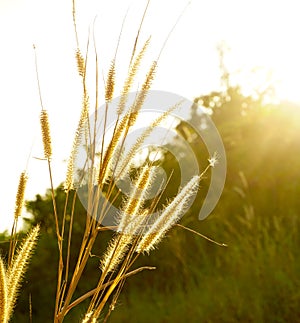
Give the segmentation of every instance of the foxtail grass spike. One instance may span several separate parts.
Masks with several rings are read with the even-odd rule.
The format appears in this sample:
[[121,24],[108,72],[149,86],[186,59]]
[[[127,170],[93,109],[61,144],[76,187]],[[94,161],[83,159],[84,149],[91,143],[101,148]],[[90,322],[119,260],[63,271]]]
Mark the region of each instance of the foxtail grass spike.
[[93,311],[89,311],[91,312],[86,313],[84,319],[80,322],[83,323],[96,323],[97,321],[97,319],[95,318],[93,318]]
[[133,220],[136,216],[143,216],[139,215],[144,211],[142,210],[147,194],[147,190],[153,181],[156,167],[150,167],[149,165],[145,165],[142,169],[139,175],[133,184],[133,189],[130,193],[128,198],[124,201],[124,205],[120,216],[120,220],[118,226],[118,232],[134,234],[134,230],[138,228],[133,228],[129,225],[132,224]]
[[110,68],[108,73],[106,85],[105,94],[105,98],[106,102],[110,102],[112,99],[114,94],[115,82],[115,60],[112,60]]
[[178,194],[169,205],[168,204],[161,214],[148,230],[142,238],[136,248],[136,251],[139,253],[148,252],[153,249],[161,240],[164,236],[167,231],[177,222],[182,215],[186,208],[188,202],[198,189],[200,178],[199,176],[194,176],[185,186]]
[[25,171],[21,173],[18,186],[17,195],[16,194],[15,210],[14,215],[15,219],[19,217],[21,214],[24,203],[25,191],[28,178]]
[[80,50],[78,48],[76,51],[76,56],[77,68],[78,72],[81,77],[84,77],[85,73],[85,61],[82,55]]
[[87,94],[85,94],[83,100],[81,113],[80,117],[73,142],[71,153],[68,160],[66,178],[64,184],[64,190],[67,191],[74,189],[74,165],[78,150],[84,131],[88,119],[89,113],[89,98]]
[[11,317],[17,298],[22,279],[25,273],[28,262],[33,252],[39,233],[40,229],[38,225],[32,229],[20,247],[17,255],[13,258],[11,266],[7,269],[7,316],[8,320]]
[[100,267],[103,273],[106,275],[110,272],[113,272],[120,263],[124,258],[129,248],[133,241],[134,237],[142,231],[141,229],[145,222],[146,216],[145,218],[146,213],[142,214],[137,214],[134,216],[132,216],[130,223],[127,225],[125,233],[121,233],[115,236],[115,238],[111,241],[103,258],[100,262]]
[[129,124],[130,127],[134,125],[137,119],[139,112],[143,105],[146,99],[148,93],[151,87],[155,74],[157,65],[157,61],[154,61],[151,66],[149,71],[143,84],[141,90],[140,90],[133,106],[131,109],[130,113]]
[[134,62],[130,67],[128,75],[123,87],[121,96],[117,111],[118,115],[121,115],[124,111],[127,99],[129,93],[135,77],[137,73],[140,66],[141,62],[150,43],[150,38],[148,38],[143,47],[137,56]]
[[47,110],[42,110],[41,112],[40,119],[42,135],[43,144],[44,152],[44,156],[47,160],[51,159],[52,155],[52,145],[50,129],[48,113]]
[[126,251],[128,251],[129,246],[132,241],[132,235],[128,234],[118,234],[113,239],[109,244],[109,245],[105,253],[103,258],[100,262],[100,267],[103,273],[108,274],[109,272],[113,272],[124,257],[126,253]]
[[1,323],[5,323],[8,322],[7,313],[7,286],[6,275],[6,271],[2,257],[0,257],[0,321]]
[[122,138],[126,131],[126,129],[128,125],[129,116],[127,113],[120,121],[117,126],[113,136],[105,152],[103,160],[100,169],[97,181],[100,186],[104,183],[107,178],[109,172],[111,167],[110,167],[112,163],[115,159],[114,158],[114,154],[119,151],[117,148],[118,144]]

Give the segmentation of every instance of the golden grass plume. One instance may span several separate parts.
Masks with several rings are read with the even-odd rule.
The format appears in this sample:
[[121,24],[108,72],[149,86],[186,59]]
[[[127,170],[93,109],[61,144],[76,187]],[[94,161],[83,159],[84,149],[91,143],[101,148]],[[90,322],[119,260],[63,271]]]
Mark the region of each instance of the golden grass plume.
[[80,49],[77,49],[75,54],[76,58],[77,65],[77,69],[80,76],[83,77],[85,76],[85,60],[82,55]]
[[23,171],[20,176],[19,181],[16,198],[15,204],[15,208],[14,217],[16,218],[20,216],[24,203],[24,199],[26,186],[28,178],[28,177],[25,171]]
[[11,266],[8,268],[6,276],[7,280],[7,300],[6,311],[7,321],[11,317],[17,298],[19,289],[20,289],[22,279],[25,273],[28,262],[33,252],[34,248],[36,244],[40,229],[39,224],[31,230],[22,244],[19,249],[17,255],[13,258]]
[[118,264],[121,262],[125,255],[128,250],[130,244],[132,240],[132,235],[128,234],[118,234],[111,240],[105,253],[104,256],[100,262],[100,267],[104,275],[108,274],[110,272],[114,271]]
[[126,114],[120,121],[117,125],[112,138],[105,152],[104,157],[100,166],[99,169],[98,180],[97,178],[98,185],[102,186],[105,181],[107,178],[108,174],[111,169],[111,166],[114,160],[115,160],[114,155],[117,151],[118,154],[119,150],[118,151],[117,147],[119,143],[124,137],[126,133],[126,129],[128,129],[128,122],[130,115]]
[[132,227],[132,223],[135,216],[142,216],[141,213],[143,213],[143,207],[146,197],[149,188],[154,179],[156,167],[152,167],[149,165],[145,165],[140,172],[133,184],[133,188],[130,193],[128,198],[124,198],[124,200],[117,231],[125,233],[134,234],[138,231],[138,228]]
[[148,252],[153,249],[161,240],[164,236],[167,231],[177,222],[185,210],[188,202],[195,193],[197,191],[200,179],[200,176],[194,176],[184,187],[177,195],[172,202],[168,204],[162,213],[152,225],[141,239],[136,248],[136,251],[139,253]]
[[4,263],[2,257],[0,257],[0,322],[2,323],[6,323],[7,321],[7,286],[6,271]]
[[144,103],[151,86],[154,79],[157,66],[157,61],[154,61],[151,66],[147,74],[144,82],[140,91],[139,92],[135,102],[132,108],[131,109],[131,113],[129,121],[131,126],[135,124],[138,114]]
[[89,112],[89,98],[86,92],[85,91],[83,99],[81,112],[79,120],[73,141],[73,143],[71,153],[69,157],[67,167],[66,178],[64,183],[64,187],[65,191],[68,191],[74,189],[74,165],[78,151],[79,146],[81,142],[84,131],[88,120]]
[[111,63],[107,77],[106,85],[105,90],[105,98],[106,102],[110,102],[112,100],[114,92],[115,84],[115,72],[116,74],[115,65],[115,59],[113,59]]
[[44,155],[45,159],[50,160],[52,156],[52,145],[50,128],[49,121],[48,111],[43,109],[41,112],[40,117],[40,121],[42,134],[42,138],[44,151]]
[[119,106],[118,104],[117,114],[120,115],[123,113],[126,103],[128,95],[131,89],[132,84],[140,66],[141,62],[150,43],[150,38],[148,38],[146,42],[144,44],[141,50],[138,54],[133,63],[130,67],[128,75],[125,82],[123,86],[122,93],[120,99]]

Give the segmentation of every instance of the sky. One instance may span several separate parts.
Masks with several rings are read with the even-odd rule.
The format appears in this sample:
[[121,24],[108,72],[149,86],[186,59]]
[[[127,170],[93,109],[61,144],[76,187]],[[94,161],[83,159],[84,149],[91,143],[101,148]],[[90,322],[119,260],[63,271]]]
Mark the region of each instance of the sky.
[[[26,199],[33,199],[36,193],[43,194],[49,186],[49,178],[46,163],[38,158],[43,157],[39,122],[40,104],[36,78],[35,58],[33,43],[36,48],[38,68],[43,104],[49,113],[54,152],[53,156],[54,182],[55,186],[63,181],[68,158],[80,110],[81,94],[74,56],[76,45],[72,21],[72,0],[0,0],[0,141],[1,145],[0,190],[0,231],[10,227],[13,219],[15,197],[20,173],[26,168],[29,177],[26,193]],[[298,17],[298,1],[286,0],[243,0],[213,0],[209,1],[195,0],[151,0],[140,38],[142,44],[151,34],[151,44],[145,59],[145,65],[141,71],[141,79],[152,60],[156,59],[168,35],[184,9],[183,14],[168,40],[160,56],[157,75],[152,89],[174,92],[190,99],[218,88],[220,75],[216,47],[221,42],[225,42],[229,49],[226,58],[227,65],[231,71],[241,71],[242,81],[248,83],[253,77],[248,73],[256,66],[266,72],[271,72],[279,97],[300,102],[299,80],[300,70],[300,46],[299,39],[300,21]],[[99,70],[105,74],[114,55],[123,19],[127,14],[117,55],[117,90],[124,79],[137,29],[147,0],[77,0],[77,20],[80,48],[85,52],[89,31],[94,29],[95,41],[100,63]]]

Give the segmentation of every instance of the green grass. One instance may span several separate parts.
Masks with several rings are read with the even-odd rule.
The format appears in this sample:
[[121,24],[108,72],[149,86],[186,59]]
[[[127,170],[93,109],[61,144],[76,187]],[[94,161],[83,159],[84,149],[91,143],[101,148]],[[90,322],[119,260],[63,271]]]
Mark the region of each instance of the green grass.
[[[296,232],[292,233],[289,227],[291,219],[287,219],[286,226],[274,231],[274,219],[270,219],[263,224],[256,223],[255,227],[247,230],[240,226],[236,234],[230,233],[226,224],[222,226],[214,220],[210,221],[211,227],[217,227],[229,243],[229,247],[225,249],[214,246],[205,241],[194,241],[182,256],[187,258],[184,267],[172,253],[167,254],[167,243],[160,251],[160,265],[155,275],[148,273],[143,273],[128,282],[116,309],[113,313],[110,322],[149,322],[149,318],[154,322],[282,322],[299,322],[300,312],[299,306],[300,300],[300,279],[299,275],[300,263],[298,255],[299,239]],[[169,240],[169,248],[172,249],[172,234]],[[195,257],[190,258],[193,252]],[[161,261],[164,256],[166,261]]]

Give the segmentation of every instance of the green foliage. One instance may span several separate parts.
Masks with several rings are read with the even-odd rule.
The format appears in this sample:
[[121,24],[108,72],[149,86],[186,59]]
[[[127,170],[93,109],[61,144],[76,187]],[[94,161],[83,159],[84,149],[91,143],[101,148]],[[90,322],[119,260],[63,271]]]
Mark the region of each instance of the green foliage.
[[[198,196],[188,215],[183,219],[183,223],[210,237],[230,245],[225,249],[214,245],[178,228],[174,229],[168,240],[163,243],[158,252],[150,256],[149,262],[158,266],[157,274],[152,276],[146,273],[128,282],[118,308],[112,317],[112,322],[127,321],[134,315],[136,322],[147,322],[149,313],[155,313],[155,322],[176,322],[181,321],[200,322],[299,322],[300,283],[299,272],[300,263],[298,255],[300,219],[299,215],[300,173],[299,167],[300,163],[299,144],[300,140],[300,107],[287,103],[265,106],[261,97],[257,100],[243,96],[238,88],[231,88],[226,95],[227,99],[223,101],[223,93],[212,93],[210,99],[223,103],[214,109],[213,118],[225,143],[228,161],[228,171],[225,189],[217,208],[209,218],[201,222],[197,220],[198,208],[204,197]],[[209,107],[209,97],[201,102]],[[220,100],[214,99],[217,95],[221,96]],[[198,147],[199,151],[204,152],[204,148]],[[137,296],[142,290],[144,296]],[[188,125],[180,125],[182,130]],[[187,134],[187,130],[181,132]]]

